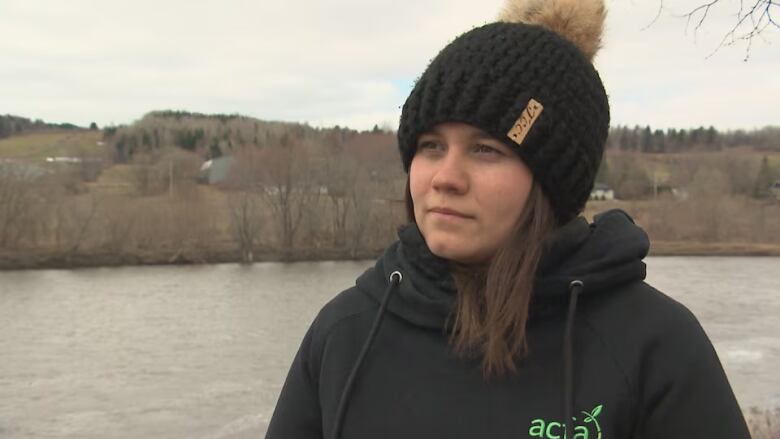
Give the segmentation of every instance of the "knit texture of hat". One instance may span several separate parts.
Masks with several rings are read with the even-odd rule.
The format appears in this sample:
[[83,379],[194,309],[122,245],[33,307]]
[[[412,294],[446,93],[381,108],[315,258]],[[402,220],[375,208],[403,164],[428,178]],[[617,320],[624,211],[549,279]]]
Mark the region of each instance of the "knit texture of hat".
[[[438,123],[461,122],[475,126],[503,142],[521,157],[548,198],[559,222],[565,222],[581,213],[588,199],[601,161],[609,127],[609,108],[607,96],[599,75],[582,49],[554,31],[536,24],[497,22],[476,28],[459,36],[438,54],[418,80],[403,107],[398,134],[399,146],[405,171],[409,172],[409,167],[416,150],[418,137]],[[521,118],[534,105],[537,101],[542,107],[533,120]],[[520,138],[510,136],[510,131],[520,123],[526,130]]]

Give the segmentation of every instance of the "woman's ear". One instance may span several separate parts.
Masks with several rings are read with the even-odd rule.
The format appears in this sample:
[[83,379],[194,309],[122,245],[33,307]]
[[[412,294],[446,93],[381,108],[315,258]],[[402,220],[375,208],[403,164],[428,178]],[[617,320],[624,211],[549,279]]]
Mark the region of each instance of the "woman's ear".
[[407,217],[407,221],[410,223],[416,222],[414,211],[414,207],[410,187],[410,178],[408,174],[407,175],[405,189],[404,199]]

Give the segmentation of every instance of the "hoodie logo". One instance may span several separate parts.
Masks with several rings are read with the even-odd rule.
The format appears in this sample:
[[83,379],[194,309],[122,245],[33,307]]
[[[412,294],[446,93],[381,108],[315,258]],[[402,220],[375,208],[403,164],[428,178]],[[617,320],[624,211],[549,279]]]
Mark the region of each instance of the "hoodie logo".
[[566,430],[566,423],[557,421],[546,421],[543,419],[533,419],[529,428],[529,437],[534,438],[557,439],[602,439],[602,432],[597,418],[601,413],[603,409],[603,404],[596,407],[589,412],[585,411],[580,411],[583,416],[581,420],[576,417],[572,417],[574,428],[573,436],[568,436]]
[[539,116],[542,112],[544,108],[542,104],[532,98],[529,101],[526,107],[507,134],[507,136],[519,145],[521,145],[528,133]]

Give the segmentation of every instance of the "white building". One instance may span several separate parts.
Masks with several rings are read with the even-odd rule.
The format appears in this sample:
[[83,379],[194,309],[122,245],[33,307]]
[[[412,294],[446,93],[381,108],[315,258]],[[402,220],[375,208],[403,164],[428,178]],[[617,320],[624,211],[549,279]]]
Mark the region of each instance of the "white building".
[[601,183],[596,182],[591,192],[590,196],[590,200],[614,200],[614,191],[608,185]]

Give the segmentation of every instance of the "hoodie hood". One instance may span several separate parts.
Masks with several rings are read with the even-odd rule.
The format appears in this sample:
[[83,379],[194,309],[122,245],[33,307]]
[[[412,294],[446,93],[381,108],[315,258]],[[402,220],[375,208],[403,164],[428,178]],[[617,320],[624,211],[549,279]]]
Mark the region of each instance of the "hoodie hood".
[[[550,241],[539,267],[533,292],[536,303],[547,303],[554,314],[545,315],[543,307],[531,308],[531,316],[546,322],[530,329],[533,350],[523,359],[521,372],[498,380],[486,379],[474,360],[461,361],[452,354],[444,331],[456,297],[448,262],[431,254],[416,226],[400,229],[398,241],[357,281],[357,287],[345,290],[321,310],[304,338],[284,386],[268,430],[267,438],[380,438],[483,437],[487,426],[495,437],[539,436],[560,437],[571,431],[578,437],[621,437],[750,437],[717,356],[695,317],[686,308],[643,282],[645,267],[641,261],[649,247],[646,234],[623,212],[612,211],[596,216],[592,225],[579,218],[560,228]],[[588,305],[588,316],[577,316],[578,298],[598,295]],[[714,413],[725,421],[710,426],[707,422]],[[665,398],[665,407],[657,408],[659,398]],[[691,415],[702,422],[690,423]]]
[[[645,232],[622,210],[615,209],[596,215],[590,224],[582,217],[576,218],[556,231],[539,263],[530,313],[532,320],[566,307],[572,281],[582,281],[581,296],[595,295],[627,282],[645,280],[646,268],[643,259],[649,251],[649,241]],[[455,306],[456,296],[455,282],[450,273],[448,261],[431,253],[416,224],[408,224],[399,229],[399,239],[389,247],[375,265],[360,276],[356,282],[359,289],[377,302],[381,302],[391,274],[398,270],[403,277],[394,299],[387,304],[387,311],[417,326],[440,330],[449,326],[447,320]]]

